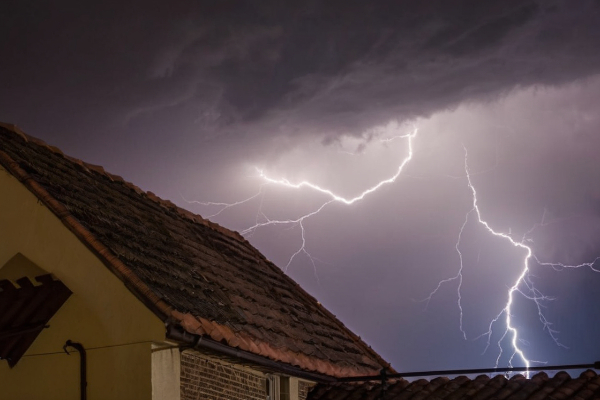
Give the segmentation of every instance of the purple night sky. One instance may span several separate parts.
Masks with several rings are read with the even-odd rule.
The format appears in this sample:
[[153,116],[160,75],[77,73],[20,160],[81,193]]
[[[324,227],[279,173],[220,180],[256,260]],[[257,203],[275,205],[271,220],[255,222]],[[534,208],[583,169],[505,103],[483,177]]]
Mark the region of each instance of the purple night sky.
[[[600,249],[600,0],[336,1],[146,1],[56,2],[7,0],[0,16],[0,121],[12,123],[70,155],[104,167],[141,187],[225,226],[244,233],[248,240],[364,339],[399,371],[507,366],[512,352],[512,331],[505,336],[506,312],[500,315],[489,336],[490,323],[505,308],[510,290],[522,273],[528,246],[533,252],[528,272],[512,295],[511,324],[519,330],[517,344],[532,365],[589,363],[600,360],[599,336],[600,262],[579,268],[559,267],[595,261]],[[260,174],[292,184],[306,181],[349,199],[394,176],[408,153],[412,133],[412,156],[396,179],[350,204],[333,200],[330,195],[306,186],[297,189],[265,180]],[[479,212],[490,228],[523,244],[519,247],[485,229],[474,210],[469,178],[477,194]],[[516,367],[525,364],[518,354],[511,360]],[[464,168],[467,149],[469,177]]]

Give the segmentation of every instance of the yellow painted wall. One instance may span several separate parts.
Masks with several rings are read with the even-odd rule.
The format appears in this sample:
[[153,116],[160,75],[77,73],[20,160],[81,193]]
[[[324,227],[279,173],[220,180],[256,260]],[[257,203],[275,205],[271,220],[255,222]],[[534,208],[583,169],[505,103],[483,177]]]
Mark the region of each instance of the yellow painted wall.
[[41,270],[51,273],[65,284],[73,293],[49,323],[16,366],[10,370],[6,361],[0,359],[0,399],[79,399],[79,356],[76,351],[71,356],[64,354],[62,348],[67,339],[84,344],[88,355],[88,399],[152,399],[151,368],[151,343],[165,341],[164,324],[129,292],[121,281],[117,278],[30,192],[5,170],[0,167],[0,279],[15,279],[21,270],[24,274],[36,274]]

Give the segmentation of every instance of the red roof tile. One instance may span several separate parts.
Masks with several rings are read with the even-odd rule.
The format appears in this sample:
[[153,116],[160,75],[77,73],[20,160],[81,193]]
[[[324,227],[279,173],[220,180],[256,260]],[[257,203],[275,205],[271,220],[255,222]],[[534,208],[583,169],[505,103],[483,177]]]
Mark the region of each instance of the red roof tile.
[[[519,400],[567,400],[600,399],[600,377],[592,370],[587,370],[577,378],[572,378],[564,371],[558,373],[550,379],[546,373],[541,372],[528,379],[521,375],[516,375],[509,379],[501,374],[491,378],[486,375],[481,375],[473,379],[463,376],[452,379],[440,377],[429,380],[421,379],[411,382],[401,379],[391,380],[387,383],[383,399],[388,400],[451,400],[456,399],[485,400],[500,400],[504,399]],[[365,382],[358,383],[319,384],[312,389],[307,400],[372,400],[381,399],[381,382]]]
[[91,165],[64,155],[58,150],[22,133],[17,127],[0,124],[0,164],[18,179],[61,219],[64,224],[113,271],[142,302],[165,322],[180,324],[189,333],[203,335],[237,348],[312,371],[338,377],[376,373],[388,364],[330,313],[253,247],[240,235],[146,192],[97,166]]

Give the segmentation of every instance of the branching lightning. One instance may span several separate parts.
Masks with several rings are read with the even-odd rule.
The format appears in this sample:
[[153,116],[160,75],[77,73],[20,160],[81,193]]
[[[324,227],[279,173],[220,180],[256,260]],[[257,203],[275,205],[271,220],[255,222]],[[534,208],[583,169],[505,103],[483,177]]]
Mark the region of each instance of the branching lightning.
[[316,209],[295,219],[272,219],[265,215],[260,206],[259,208],[255,224],[242,230],[241,234],[247,236],[262,228],[269,226],[279,226],[300,227],[301,244],[296,251],[292,254],[284,268],[286,272],[296,257],[302,254],[306,255],[315,269],[315,275],[317,279],[315,259],[306,248],[306,234],[304,222],[308,219],[320,213],[329,205],[333,203],[341,203],[345,205],[351,205],[362,200],[367,196],[384,186],[394,183],[402,173],[405,167],[413,157],[413,141],[418,131],[415,127],[411,133],[381,140],[388,142],[398,139],[406,139],[408,150],[401,162],[395,174],[386,179],[382,180],[353,197],[344,197],[309,181],[304,181],[293,183],[284,178],[273,178],[260,169],[256,169],[259,177],[262,181],[259,192],[243,200],[233,203],[189,201],[187,202],[207,206],[217,206],[219,211],[207,217],[209,218],[217,216],[227,209],[244,204],[262,195],[264,187],[268,185],[274,185],[296,190],[306,188],[324,195],[330,198]]
[[518,330],[512,325],[512,309],[515,292],[519,292],[528,298],[534,301],[541,313],[538,292],[532,287],[527,286],[533,292],[533,296],[525,294],[519,287],[524,283],[529,270],[529,261],[532,256],[532,249],[521,242],[514,241],[508,234],[495,231],[482,217],[478,204],[477,193],[472,181],[468,165],[468,154],[465,146],[465,171],[469,188],[472,194],[472,208],[468,213],[475,213],[480,224],[484,226],[486,230],[494,236],[503,238],[513,246],[525,251],[525,256],[523,262],[523,269],[514,284],[508,290],[507,302],[503,310],[491,321],[487,335],[488,339],[487,346],[489,346],[493,329],[493,324],[499,320],[504,315],[505,319],[506,329],[498,342],[499,352],[496,362],[497,367],[503,352],[501,343],[508,333],[512,335],[511,343],[513,348],[513,353],[509,360],[509,366],[512,366],[512,361],[514,357],[518,355],[522,360],[527,368],[530,367],[530,360],[527,359],[523,351],[519,346]]
[[[275,179],[268,176],[261,170],[258,170],[261,178],[267,183],[274,184],[294,189],[300,189],[306,187],[326,195],[331,198],[331,201],[339,202],[348,205],[350,205],[358,201],[362,200],[368,195],[380,189],[382,186],[390,184],[396,181],[401,174],[405,166],[409,163],[413,156],[413,140],[417,133],[416,127],[412,133],[399,137],[402,138],[406,138],[408,143],[408,155],[403,159],[396,172],[392,177],[381,181],[375,185],[365,190],[355,197],[347,198],[336,194],[332,191],[321,187],[308,181],[302,181],[298,183],[292,183],[286,179]],[[394,138],[385,139],[383,140],[388,141],[394,140]]]
[[[462,293],[464,263],[461,245],[465,228],[473,218],[490,234],[508,243],[523,254],[520,272],[511,286],[507,289],[506,302],[503,307],[489,323],[488,330],[473,339],[487,338],[484,354],[490,346],[496,324],[503,324],[503,329],[497,342],[498,350],[496,364],[497,368],[504,353],[503,342],[508,338],[512,349],[507,363],[511,366],[515,358],[520,359],[527,369],[533,363],[544,363],[527,358],[521,345],[524,343],[513,321],[515,298],[519,294],[534,303],[537,308],[539,320],[556,345],[565,347],[558,339],[557,333],[543,313],[543,302],[553,299],[537,290],[530,278],[530,262],[535,261],[537,265],[561,269],[589,267],[593,272],[600,272],[594,265],[600,258],[578,265],[569,265],[561,263],[543,262],[538,259],[528,243],[533,243],[529,236],[539,226],[544,225],[545,209],[541,224],[536,224],[518,240],[513,239],[512,232],[505,233],[494,230],[482,216],[475,186],[472,180],[473,173],[469,170],[467,150],[464,146],[464,175],[472,200],[470,207],[459,230],[455,248],[458,255],[459,267],[455,275],[440,281],[424,300],[428,304],[444,285],[456,282],[457,304],[459,312],[459,329],[464,339],[468,336],[463,324]],[[304,223],[309,219],[319,214],[329,205],[338,203],[349,206],[364,199],[382,187],[393,183],[397,180],[413,157],[413,141],[417,134],[417,128],[409,134],[379,140],[385,143],[400,139],[406,140],[408,151],[401,161],[394,175],[377,183],[353,197],[344,197],[331,190],[306,180],[295,183],[285,178],[274,178],[261,169],[256,169],[258,176],[262,182],[257,193],[243,200],[231,203],[188,201],[199,205],[217,207],[217,212],[207,217],[215,217],[227,210],[249,202],[260,197],[261,201],[256,216],[255,223],[241,231],[241,235],[250,236],[258,230],[270,226],[279,226],[292,228],[300,227],[300,244],[290,257],[284,268],[285,272],[294,260],[302,254],[309,259],[314,269],[317,279],[315,259],[306,248],[306,231]],[[315,209],[297,218],[289,219],[272,219],[262,211],[262,199],[264,195],[264,188],[270,185],[278,186],[292,190],[308,189],[326,196],[326,200]]]
[[515,357],[519,357],[528,369],[532,363],[543,363],[545,362],[528,359],[520,345],[522,341],[519,336],[519,332],[513,323],[513,308],[516,293],[521,295],[535,304],[540,322],[556,345],[561,347],[566,348],[559,340],[557,336],[558,332],[551,327],[552,323],[544,315],[542,302],[553,299],[540,292],[533,284],[529,277],[531,260],[535,260],[538,265],[551,267],[555,269],[576,268],[588,267],[595,272],[600,272],[594,265],[600,258],[598,257],[592,261],[576,265],[540,261],[534,254],[532,248],[524,243],[532,241],[528,237],[538,225],[543,225],[546,212],[544,209],[541,224],[537,224],[525,234],[521,240],[517,241],[512,238],[511,233],[504,233],[494,230],[482,216],[478,203],[477,192],[474,185],[468,163],[468,152],[464,146],[464,167],[467,184],[472,196],[472,207],[467,213],[461,227],[455,247],[459,257],[459,268],[457,274],[449,278],[440,281],[436,287],[425,300],[428,303],[444,284],[457,281],[457,304],[459,311],[459,328],[466,341],[467,335],[463,327],[463,314],[461,290],[463,278],[463,257],[460,246],[464,230],[469,220],[470,215],[475,214],[477,218],[477,222],[482,226],[492,235],[502,239],[524,252],[521,271],[517,278],[507,292],[507,300],[503,308],[489,323],[488,330],[476,338],[486,337],[487,341],[484,353],[490,347],[494,327],[500,320],[504,319],[504,330],[497,342],[498,352],[495,365],[497,368],[504,351],[502,343],[508,336],[513,350],[508,361],[510,367]]
[[439,282],[433,291],[423,300],[426,304],[426,309],[432,299],[436,295],[443,285],[454,281],[458,281],[457,288],[457,304],[459,311],[459,329],[464,339],[467,340],[467,334],[463,327],[463,319],[462,296],[461,292],[463,280],[463,276],[462,274],[464,265],[463,262],[463,255],[460,249],[460,244],[464,230],[469,220],[469,216],[473,210],[472,208],[465,216],[464,222],[461,226],[457,241],[455,244],[456,251],[459,257],[459,268],[457,274],[449,278],[444,279]]

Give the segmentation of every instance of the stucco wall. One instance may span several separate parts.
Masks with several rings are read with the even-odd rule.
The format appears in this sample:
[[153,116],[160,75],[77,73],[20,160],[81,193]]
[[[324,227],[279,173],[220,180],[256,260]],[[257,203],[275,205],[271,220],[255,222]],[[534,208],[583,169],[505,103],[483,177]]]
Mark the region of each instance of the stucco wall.
[[[114,275],[31,193],[6,171],[0,167],[0,278],[14,278],[21,271],[29,275],[44,271],[51,273],[74,293],[50,321],[48,329],[44,329],[19,363],[11,370],[6,361],[0,360],[0,399],[79,399],[79,355],[75,353],[69,356],[63,352],[62,347],[68,339],[82,343],[88,351],[88,399],[152,399],[151,368],[151,343],[164,341],[164,327],[161,321],[136,299]],[[31,261],[36,267],[29,265],[27,260]]]
[[176,347],[169,347],[153,346],[152,353],[152,400],[180,400],[180,349]]

